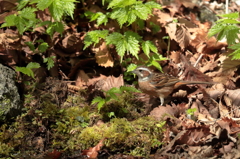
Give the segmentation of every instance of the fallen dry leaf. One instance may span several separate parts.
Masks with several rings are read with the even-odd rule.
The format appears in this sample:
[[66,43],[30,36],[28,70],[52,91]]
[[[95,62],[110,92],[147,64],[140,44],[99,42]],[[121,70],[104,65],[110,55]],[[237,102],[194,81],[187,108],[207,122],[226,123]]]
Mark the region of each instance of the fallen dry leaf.
[[104,137],[103,139],[99,141],[99,142],[96,146],[92,148],[92,147],[87,150],[83,150],[82,153],[82,155],[85,155],[89,158],[93,159],[97,158],[98,155],[98,151],[101,150],[102,145],[103,147],[103,142],[105,139]]

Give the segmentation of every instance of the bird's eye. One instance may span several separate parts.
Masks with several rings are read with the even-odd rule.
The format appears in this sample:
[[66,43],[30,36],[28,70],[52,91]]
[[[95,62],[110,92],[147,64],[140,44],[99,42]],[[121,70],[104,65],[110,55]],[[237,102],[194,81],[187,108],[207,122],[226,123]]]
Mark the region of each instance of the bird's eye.
[[143,70],[139,70],[139,72],[143,72]]

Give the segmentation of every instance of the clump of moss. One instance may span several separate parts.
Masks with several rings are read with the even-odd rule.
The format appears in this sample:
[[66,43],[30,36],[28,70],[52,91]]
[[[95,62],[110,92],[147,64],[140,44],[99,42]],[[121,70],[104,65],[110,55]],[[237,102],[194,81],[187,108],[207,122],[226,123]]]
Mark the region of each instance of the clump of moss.
[[142,103],[138,101],[134,98],[134,94],[130,92],[125,92],[123,93],[118,95],[118,100],[115,100],[113,99],[107,102],[101,109],[99,113],[101,114],[104,121],[108,121],[113,117],[109,115],[109,113],[113,113],[115,117],[122,118],[126,118],[129,120],[133,120],[139,118],[144,111],[143,107],[143,103]]
[[76,145],[80,145],[81,149],[87,149],[96,145],[101,139],[106,138],[105,143],[105,147],[111,151],[122,151],[127,154],[131,154],[137,156],[146,156],[150,155],[151,149],[160,146],[162,142],[164,128],[162,127],[163,123],[154,119],[150,117],[142,117],[138,119],[133,121],[128,121],[124,118],[114,118],[108,123],[98,126],[88,127],[81,131],[79,135],[76,136]]

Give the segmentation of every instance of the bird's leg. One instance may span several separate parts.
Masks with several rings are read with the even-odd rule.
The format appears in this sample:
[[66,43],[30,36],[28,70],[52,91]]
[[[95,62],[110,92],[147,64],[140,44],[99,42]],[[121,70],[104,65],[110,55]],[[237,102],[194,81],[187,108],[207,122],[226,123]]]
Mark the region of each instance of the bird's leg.
[[159,95],[160,103],[161,107],[164,103],[164,98],[160,96]]

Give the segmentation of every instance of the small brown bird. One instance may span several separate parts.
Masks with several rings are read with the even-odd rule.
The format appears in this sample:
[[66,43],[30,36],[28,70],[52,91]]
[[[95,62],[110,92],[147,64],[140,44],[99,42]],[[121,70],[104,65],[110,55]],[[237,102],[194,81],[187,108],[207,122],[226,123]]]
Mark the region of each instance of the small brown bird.
[[184,81],[172,76],[165,74],[161,73],[157,73],[153,72],[148,68],[144,66],[139,66],[133,71],[131,72],[138,76],[138,80],[139,88],[145,93],[150,95],[151,96],[155,96],[160,98],[161,105],[165,104],[164,103],[164,98],[165,98],[170,95],[173,91],[175,89],[182,85],[193,84],[214,84],[210,82],[194,81]]

